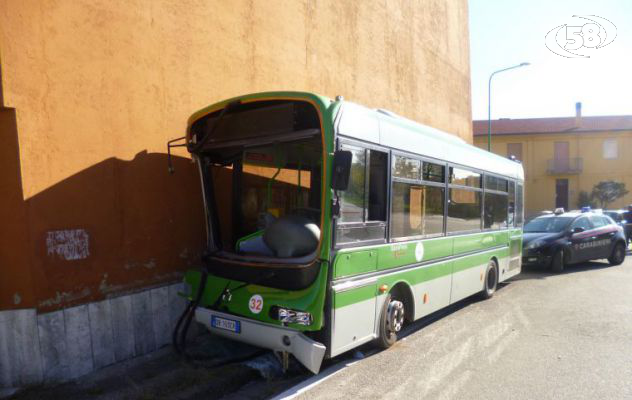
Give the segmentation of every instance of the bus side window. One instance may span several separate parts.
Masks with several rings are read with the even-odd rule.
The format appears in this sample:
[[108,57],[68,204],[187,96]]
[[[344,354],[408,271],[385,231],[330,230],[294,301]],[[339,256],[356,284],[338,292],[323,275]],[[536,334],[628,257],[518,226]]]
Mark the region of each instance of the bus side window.
[[344,145],[343,149],[352,152],[352,160],[351,169],[348,186],[346,190],[340,193],[341,211],[340,222],[344,223],[359,222],[364,222],[365,195],[366,155],[366,149]]
[[484,174],[483,229],[505,229],[508,225],[508,210],[509,206],[508,183],[506,179]]
[[341,205],[341,215],[337,223],[337,243],[351,243],[370,240],[385,240],[386,236],[387,180],[388,154],[379,150],[365,149],[358,146],[344,144],[342,149],[352,151],[352,164],[348,189],[340,193]]
[[450,166],[447,219],[447,232],[449,233],[481,231],[482,225],[482,221],[483,209],[482,211],[483,189],[482,180],[483,176],[479,173],[469,170]]
[[392,203],[391,210],[391,238],[396,241],[425,237],[442,235],[444,231],[445,185],[445,165],[415,159],[404,156],[395,155],[393,159],[393,165],[392,170],[393,178],[391,199]]
[[386,221],[387,179],[387,172],[388,154],[380,151],[370,150],[369,158],[370,162],[369,168],[368,221]]

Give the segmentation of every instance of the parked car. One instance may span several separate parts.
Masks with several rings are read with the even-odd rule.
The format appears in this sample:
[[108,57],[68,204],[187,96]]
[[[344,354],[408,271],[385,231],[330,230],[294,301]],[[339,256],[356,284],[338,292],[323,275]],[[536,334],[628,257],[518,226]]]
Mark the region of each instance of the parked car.
[[626,237],[626,241],[629,243],[632,238],[632,211],[624,210],[605,210],[604,213],[610,217],[619,225],[623,228]]
[[525,218],[525,222],[527,222],[540,216],[553,214],[553,211],[547,210],[542,210],[544,211],[540,211],[534,214],[528,215]]
[[562,272],[567,265],[597,259],[607,258],[611,265],[619,265],[625,260],[627,243],[622,227],[614,222],[609,216],[592,212],[563,212],[563,210],[556,210],[554,214],[537,217],[526,223],[523,229],[523,265],[538,265],[549,266],[554,272]]

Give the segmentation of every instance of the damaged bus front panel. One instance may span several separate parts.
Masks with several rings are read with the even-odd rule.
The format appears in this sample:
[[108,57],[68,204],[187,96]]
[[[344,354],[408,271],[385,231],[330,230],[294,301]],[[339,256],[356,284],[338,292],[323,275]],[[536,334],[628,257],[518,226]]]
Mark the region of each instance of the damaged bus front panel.
[[215,334],[278,351],[291,353],[309,369],[317,373],[325,353],[324,315],[331,233],[329,160],[333,151],[333,120],[338,104],[321,97],[305,93],[269,93],[245,96],[214,105],[190,117],[186,143],[199,166],[206,208],[208,239],[203,271],[189,271],[185,277],[194,299],[201,288],[195,314],[196,319]]

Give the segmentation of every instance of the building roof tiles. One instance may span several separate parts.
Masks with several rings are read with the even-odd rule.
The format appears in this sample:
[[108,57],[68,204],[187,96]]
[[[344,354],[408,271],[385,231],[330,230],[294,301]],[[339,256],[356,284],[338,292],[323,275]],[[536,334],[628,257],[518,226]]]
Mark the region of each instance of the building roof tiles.
[[[563,133],[607,131],[628,130],[632,130],[632,115],[622,115],[620,116],[589,116],[577,118],[573,117],[545,118],[519,119],[504,119],[492,120],[492,135],[498,135],[521,134],[540,134]],[[487,135],[487,120],[477,120],[473,122],[474,136]]]

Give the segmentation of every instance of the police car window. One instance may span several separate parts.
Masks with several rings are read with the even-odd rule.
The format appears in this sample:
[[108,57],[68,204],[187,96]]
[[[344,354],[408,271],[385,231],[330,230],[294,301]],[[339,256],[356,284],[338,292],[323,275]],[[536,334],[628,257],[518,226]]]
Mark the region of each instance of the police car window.
[[609,215],[603,215],[602,217],[605,221],[607,225],[616,223],[616,219],[612,217]]
[[573,222],[571,226],[571,230],[572,229],[579,227],[583,228],[584,230],[588,230],[592,229],[592,225],[587,217],[581,217]]
[[615,221],[620,221],[621,219],[621,214],[614,212],[607,212],[604,214],[611,218]]
[[572,219],[571,217],[540,217],[532,220],[525,224],[523,231],[528,233],[531,232],[546,232],[550,233],[559,232],[563,231],[568,225]]
[[594,216],[590,218],[595,228],[599,228],[605,226],[606,224],[604,220],[599,216]]

